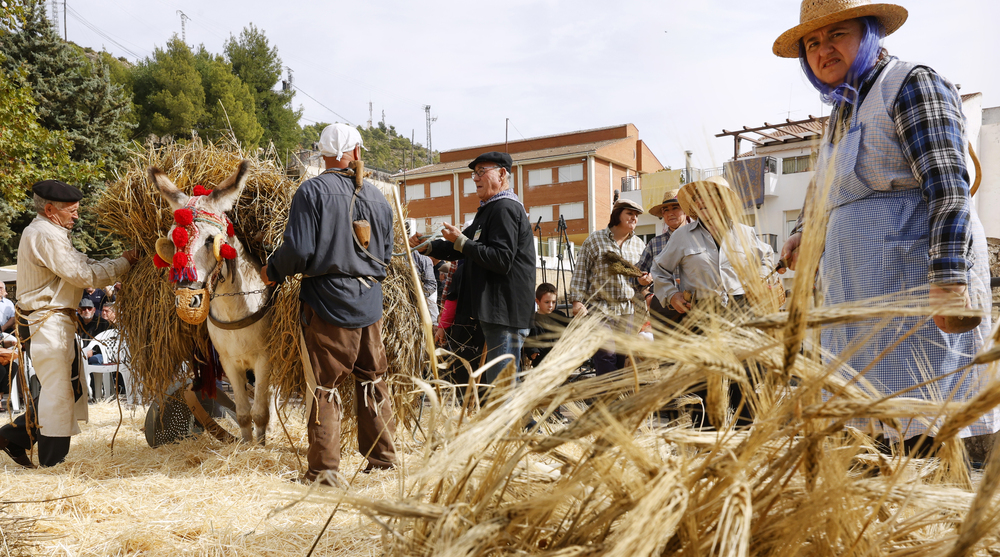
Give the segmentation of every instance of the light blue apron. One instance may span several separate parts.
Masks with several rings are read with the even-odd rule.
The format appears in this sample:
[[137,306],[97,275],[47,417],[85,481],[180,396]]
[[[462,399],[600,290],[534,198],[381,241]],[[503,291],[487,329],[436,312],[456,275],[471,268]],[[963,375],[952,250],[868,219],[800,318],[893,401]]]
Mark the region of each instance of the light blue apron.
[[[852,117],[849,128],[835,147],[830,140],[833,124],[821,147],[817,177],[821,189],[827,172],[833,172],[827,209],[831,210],[820,273],[825,305],[856,302],[923,286],[915,296],[927,296],[929,208],[900,147],[889,109],[913,65],[891,60]],[[987,317],[977,329],[960,335],[942,333],[930,320],[874,364],[864,377],[880,392],[876,396],[893,393],[953,371],[969,363],[972,356],[983,348],[990,331],[987,256],[984,230],[974,210],[969,223],[972,231],[974,264],[968,275],[968,287],[975,307],[987,307]],[[965,374],[954,374],[900,396],[925,399],[965,401],[981,388],[984,365]],[[923,318],[895,318],[855,352],[846,364],[860,372]],[[871,333],[876,320],[824,328],[821,337],[823,348],[839,355]],[[908,438],[923,433],[927,426],[920,420],[901,420],[901,433],[869,420],[853,420],[849,425],[889,436]],[[993,410],[961,433],[962,437],[992,433],[1000,427],[997,413]]]

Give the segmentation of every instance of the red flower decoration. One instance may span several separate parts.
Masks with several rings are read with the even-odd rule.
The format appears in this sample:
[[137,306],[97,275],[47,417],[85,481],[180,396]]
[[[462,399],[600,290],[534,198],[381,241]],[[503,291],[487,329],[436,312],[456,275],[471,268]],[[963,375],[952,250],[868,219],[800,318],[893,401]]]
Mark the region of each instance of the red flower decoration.
[[166,268],[171,266],[161,258],[158,254],[153,254],[153,263],[155,267],[160,268]]
[[176,223],[182,226],[187,226],[191,224],[194,219],[194,215],[192,210],[188,208],[183,208],[175,211],[174,214],[174,218]]
[[232,222],[227,219],[227,236],[231,237],[235,236],[235,233],[234,228]]
[[188,245],[189,239],[189,235],[186,229],[178,226],[173,229],[172,236],[173,242],[177,248],[183,248]]
[[182,252],[176,252],[173,257],[173,266],[177,268],[183,268],[188,266],[189,259],[187,254]]
[[195,185],[193,189],[193,196],[206,196],[211,194],[212,190],[205,187],[201,185]]
[[232,259],[236,258],[237,254],[235,248],[228,244],[223,244],[220,249],[220,255],[225,259]]

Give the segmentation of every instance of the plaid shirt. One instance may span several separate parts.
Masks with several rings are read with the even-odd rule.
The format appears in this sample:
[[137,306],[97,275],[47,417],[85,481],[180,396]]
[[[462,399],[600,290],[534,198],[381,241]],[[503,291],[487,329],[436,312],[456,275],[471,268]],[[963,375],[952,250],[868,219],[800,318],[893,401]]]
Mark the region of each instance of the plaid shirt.
[[[929,220],[929,256],[928,283],[933,284],[967,283],[967,271],[971,268],[970,183],[964,152],[965,136],[961,97],[953,85],[929,68],[917,66],[907,77],[890,111],[906,158],[928,204]],[[890,58],[885,58],[879,63],[862,84],[859,103],[863,100]],[[846,104],[835,109],[830,121],[842,124],[850,119],[852,107]]]
[[582,245],[577,259],[570,286],[570,301],[578,301],[608,315],[629,315],[635,312],[632,300],[635,294],[635,289],[628,278],[612,272],[609,265],[603,261],[603,254],[609,251],[613,251],[633,264],[638,261],[645,247],[645,243],[638,237],[632,234],[619,246],[614,239],[612,229],[607,228],[591,233]]

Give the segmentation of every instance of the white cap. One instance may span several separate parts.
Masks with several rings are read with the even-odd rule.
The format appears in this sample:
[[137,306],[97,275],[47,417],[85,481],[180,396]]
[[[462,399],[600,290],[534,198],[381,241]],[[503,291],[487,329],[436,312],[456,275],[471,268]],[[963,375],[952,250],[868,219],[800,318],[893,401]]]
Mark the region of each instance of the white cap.
[[364,148],[362,136],[356,128],[343,123],[336,123],[328,126],[322,131],[319,142],[320,151],[322,156],[334,157],[339,161],[344,153],[352,151],[356,145]]

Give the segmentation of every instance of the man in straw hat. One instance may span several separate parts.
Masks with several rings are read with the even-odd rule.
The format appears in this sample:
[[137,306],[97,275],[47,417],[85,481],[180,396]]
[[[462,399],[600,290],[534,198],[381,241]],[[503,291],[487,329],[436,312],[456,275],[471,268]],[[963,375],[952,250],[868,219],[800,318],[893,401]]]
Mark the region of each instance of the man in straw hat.
[[[648,213],[663,220],[664,228],[663,233],[655,237],[648,243],[643,251],[637,266],[641,271],[647,273],[651,271],[655,257],[663,250],[672,234],[679,227],[692,221],[680,206],[677,198],[679,189],[667,190],[661,203],[650,208]],[[667,305],[663,306],[654,295],[651,288],[645,288],[644,296],[649,306],[650,311],[660,315],[668,321],[679,321],[681,314]],[[637,279],[635,285],[639,286]]]
[[[477,321],[485,339],[487,362],[506,354],[512,356],[515,369],[520,372],[521,349],[529,332],[534,312],[535,251],[530,222],[523,205],[508,183],[513,161],[509,154],[495,151],[481,154],[469,163],[480,204],[470,225],[462,229],[444,222],[442,230],[443,240],[434,241],[425,248],[425,254],[434,258],[451,261],[464,260],[455,277],[458,284],[455,324]],[[487,368],[479,380],[485,384],[493,384],[508,361]],[[415,245],[420,242],[415,235],[410,244]]]
[[[826,305],[866,300],[911,289],[928,289],[932,305],[985,308],[990,304],[985,234],[971,202],[965,150],[966,141],[961,97],[954,86],[930,68],[900,61],[881,47],[881,40],[904,24],[908,13],[902,6],[858,0],[806,0],[801,3],[800,22],[777,38],[772,49],[779,57],[798,58],[804,73],[832,109],[828,128],[822,139],[815,186],[807,196],[807,205],[821,202],[830,214],[820,271]],[[929,323],[918,317],[897,319],[870,338],[872,322],[829,327],[822,331],[822,346],[834,354],[854,351],[847,363],[855,370],[867,369],[866,379],[883,394],[901,391],[933,378],[935,382],[908,391],[905,396],[936,400],[966,401],[977,392],[982,368],[955,375],[984,345],[990,330],[989,311],[982,320],[937,316]],[[904,446],[914,450],[927,425],[921,420],[902,420],[902,431],[889,430],[880,423],[867,424],[878,434],[905,439]],[[962,437],[994,433],[1000,426],[1000,414],[992,409],[960,433]],[[786,243],[781,253],[794,270],[802,234],[797,232]]]
[[[724,307],[729,311],[736,311],[745,307],[745,288],[740,275],[746,280],[769,275],[773,266],[773,251],[769,244],[759,239],[752,228],[738,221],[742,214],[743,204],[739,196],[722,176],[713,176],[706,179],[685,184],[677,194],[677,200],[684,213],[698,219],[678,228],[655,260],[652,270],[654,294],[661,304],[672,308],[682,315],[687,314],[696,301]],[[730,389],[730,408],[738,408],[743,395],[737,384],[732,383]],[[749,407],[745,403],[741,418],[743,424],[750,421]],[[698,426],[702,416],[696,415],[694,420]],[[707,390],[696,393],[706,398]]]
[[21,337],[29,343],[29,353],[41,387],[38,401],[28,405],[28,411],[0,429],[0,447],[18,464],[31,467],[32,463],[27,454],[34,442],[38,442],[38,461],[41,466],[53,466],[63,461],[68,453],[71,436],[81,432],[77,420],[87,420],[87,386],[82,379],[83,371],[80,348],[74,340],[77,306],[86,287],[113,283],[122,277],[139,258],[134,250],[126,251],[119,259],[94,261],[73,247],[70,233],[78,217],[79,201],[84,197],[80,189],[56,180],[44,180],[33,185],[34,205],[37,215],[24,231],[19,243],[17,260],[18,326]]
[[[261,277],[267,284],[281,283],[286,277],[302,273],[300,297],[304,372],[314,400],[309,409],[307,470],[302,481],[335,484],[341,456],[341,431],[342,405],[337,389],[350,375],[354,375],[359,451],[369,460],[365,471],[391,468],[396,462],[393,438],[395,423],[389,390],[384,380],[388,365],[381,333],[383,302],[381,281],[385,278],[393,247],[393,212],[380,190],[366,181],[358,188],[353,173],[346,170],[351,162],[360,160],[363,141],[355,127],[337,123],[324,128],[319,143],[327,171],[299,185],[292,200],[282,243],[261,271]],[[363,243],[354,224],[364,222],[370,237]]]
[[[622,197],[613,207],[607,228],[595,231],[589,235],[580,248],[570,286],[570,294],[573,315],[586,315],[592,309],[600,313],[611,328],[630,332],[631,322],[635,309],[633,298],[636,294],[635,284],[628,278],[612,271],[612,265],[603,255],[610,252],[634,265],[639,259],[646,245],[634,232],[639,216],[644,212],[640,204]],[[622,368],[626,361],[626,354],[617,354],[613,339],[608,345],[599,349],[593,358],[596,375],[603,375]],[[637,278],[637,285],[641,287],[651,284],[652,280],[648,272]]]

